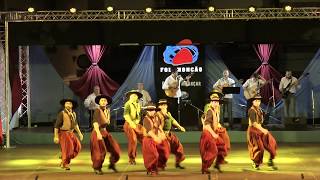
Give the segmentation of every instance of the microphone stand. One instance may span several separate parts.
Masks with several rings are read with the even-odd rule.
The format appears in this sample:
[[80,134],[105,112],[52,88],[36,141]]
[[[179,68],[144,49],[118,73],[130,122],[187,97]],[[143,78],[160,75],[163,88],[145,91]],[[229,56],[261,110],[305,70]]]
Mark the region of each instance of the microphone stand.
[[314,96],[314,92],[313,88],[311,88],[311,92],[312,104],[312,119],[313,125],[315,128],[315,107]]
[[190,106],[197,110],[198,120],[200,117],[200,112],[204,114],[204,111],[191,103],[191,99],[190,101],[185,101],[185,104]]

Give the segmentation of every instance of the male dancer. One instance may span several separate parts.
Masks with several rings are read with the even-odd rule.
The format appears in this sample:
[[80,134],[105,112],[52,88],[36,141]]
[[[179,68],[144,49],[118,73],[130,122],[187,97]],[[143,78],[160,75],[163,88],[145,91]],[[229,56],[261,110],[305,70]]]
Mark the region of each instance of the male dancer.
[[71,160],[77,156],[81,149],[81,145],[79,139],[74,135],[73,131],[76,130],[78,134],[81,141],[83,140],[83,136],[79,128],[76,118],[76,114],[73,110],[77,107],[77,102],[72,100],[73,99],[63,99],[59,102],[64,108],[58,115],[55,123],[54,130],[54,143],[58,144],[59,143],[60,144],[61,152],[61,157],[62,161],[60,165],[60,167],[66,170],[70,170],[69,163],[70,165]]
[[134,165],[136,164],[135,160],[137,152],[137,141],[141,142],[142,144],[143,136],[146,134],[145,129],[140,123],[139,125],[141,118],[141,107],[138,101],[142,96],[143,95],[136,90],[132,90],[126,93],[126,98],[129,100],[125,103],[124,108],[124,116],[125,122],[123,128],[128,140],[128,151],[129,163],[130,165]]
[[200,151],[202,162],[202,173],[204,174],[208,174],[211,172],[207,169],[209,169],[215,159],[216,159],[215,166],[213,167],[219,171],[217,172],[222,172],[220,168],[220,163],[221,165],[224,161],[224,157],[226,156],[227,152],[226,146],[224,141],[219,135],[217,131],[219,122],[219,110],[220,112],[219,106],[220,100],[221,102],[219,95],[216,93],[210,93],[209,97],[210,97],[211,102],[207,112],[205,116],[203,130],[200,140]]
[[158,103],[158,106],[161,110],[157,112],[157,116],[158,116],[160,120],[161,126],[166,136],[166,137],[170,144],[170,148],[171,152],[175,155],[176,159],[176,163],[175,164],[176,168],[182,169],[186,168],[182,166],[179,164],[185,159],[183,147],[179,140],[179,138],[171,131],[172,125],[176,126],[177,128],[183,132],[185,132],[185,128],[180,125],[172,116],[170,112],[168,112],[168,103],[166,99],[160,99]]
[[158,174],[158,170],[160,169],[164,170],[165,169],[167,160],[170,154],[170,146],[163,131],[162,131],[160,122],[155,112],[159,110],[156,106],[152,104],[148,104],[144,109],[148,112],[147,113],[144,118],[143,123],[143,124],[146,129],[146,131],[147,135],[143,138],[142,149],[143,156],[144,160],[144,164],[147,170],[147,174],[150,175],[156,175]]
[[277,145],[276,141],[269,131],[266,129],[262,127],[263,119],[263,113],[260,108],[261,101],[262,97],[258,95],[251,99],[252,101],[252,105],[249,110],[248,112],[249,124],[247,132],[247,138],[248,148],[251,160],[252,160],[252,168],[258,170],[260,169],[260,165],[262,164],[263,160],[264,149],[265,149],[270,153],[270,157],[268,162],[268,166],[275,170],[278,168],[274,165],[273,159],[275,158],[276,154]]
[[115,163],[119,160],[120,156],[120,148],[117,142],[113,138],[111,134],[106,130],[106,126],[110,124],[110,109],[106,107],[112,103],[112,98],[108,96],[104,95],[100,95],[95,98],[95,103],[99,104],[99,108],[95,109],[93,116],[93,129],[91,135],[90,143],[91,155],[91,159],[93,163],[93,168],[95,173],[99,175],[103,174],[102,170],[101,170],[107,151],[110,153],[110,160],[109,158],[110,163],[108,169],[115,171],[113,172],[118,172],[115,167]]

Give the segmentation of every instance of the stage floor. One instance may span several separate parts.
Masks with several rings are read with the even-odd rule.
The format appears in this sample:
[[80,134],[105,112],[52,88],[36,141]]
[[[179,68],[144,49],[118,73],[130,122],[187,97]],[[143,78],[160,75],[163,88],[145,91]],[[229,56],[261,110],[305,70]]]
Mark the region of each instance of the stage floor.
[[[71,162],[71,171],[66,171],[59,168],[59,147],[56,145],[20,145],[10,149],[4,149],[0,150],[0,180],[55,180],[59,179],[73,180],[88,179],[93,180],[98,179],[133,180],[154,178],[152,179],[162,179],[189,180],[187,179],[205,180],[209,179],[214,180],[223,179],[234,180],[239,179],[243,180],[256,179],[262,180],[271,179],[284,179],[288,180],[299,179],[320,179],[320,155],[319,157],[320,144],[302,143],[279,144],[278,155],[275,162],[279,169],[278,171],[273,171],[264,164],[259,172],[251,169],[251,162],[248,155],[246,143],[240,143],[238,144],[232,144],[232,150],[227,158],[229,163],[222,166],[223,173],[218,173],[212,169],[211,178],[206,175],[202,175],[200,171],[201,165],[201,161],[198,148],[198,144],[185,144],[186,159],[182,164],[188,168],[184,170],[178,170],[174,168],[174,156],[171,154],[166,171],[161,171],[157,177],[153,177],[147,176],[143,163],[141,151],[138,152],[137,165],[133,166],[128,165],[127,150],[125,146],[121,146],[122,150],[121,158],[117,165],[119,173],[113,173],[107,169],[108,163],[107,157],[103,169],[105,174],[101,176],[94,174],[91,167],[90,150],[88,145],[84,146],[78,157]],[[268,160],[268,154],[266,151],[264,161]]]

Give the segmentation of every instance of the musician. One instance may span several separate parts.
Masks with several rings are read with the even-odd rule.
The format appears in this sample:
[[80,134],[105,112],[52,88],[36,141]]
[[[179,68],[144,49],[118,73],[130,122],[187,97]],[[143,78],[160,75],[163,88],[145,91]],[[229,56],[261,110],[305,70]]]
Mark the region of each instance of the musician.
[[274,170],[278,169],[277,168],[274,164],[273,159],[274,159],[276,155],[277,145],[276,141],[269,131],[266,129],[262,127],[263,119],[264,119],[263,114],[263,113],[260,108],[261,101],[262,97],[259,95],[254,96],[256,97],[251,98],[252,102],[252,106],[250,108],[248,112],[248,119],[249,125],[247,131],[247,138],[248,148],[251,160],[252,160],[252,168],[256,170],[260,170],[260,166],[263,162],[264,149],[266,149],[270,154],[268,165],[270,167]]
[[[228,122],[230,127],[231,127],[233,123],[232,112],[232,101],[233,95],[231,94],[228,94],[224,95],[224,104],[222,105],[221,112],[221,119],[223,122],[225,117],[228,118]],[[213,86],[213,89],[215,89],[222,93],[222,89],[225,87],[235,87],[235,81],[231,78],[229,76],[229,70],[225,69],[223,72],[223,77],[218,80]]]
[[96,96],[100,95],[100,87],[97,85],[95,85],[93,89],[93,91],[84,101],[84,106],[88,109],[89,115],[89,129],[93,128],[92,127],[92,122],[93,114],[95,110],[95,109],[99,108],[99,105],[95,103],[95,100]]
[[191,76],[187,76],[185,79],[185,81],[178,73],[178,68],[176,67],[172,67],[171,70],[171,75],[166,78],[162,86],[162,89],[165,90],[173,89],[176,90],[174,94],[171,96],[174,98],[178,98],[185,95],[182,93],[186,93],[187,92],[182,92],[180,88],[180,84],[182,86],[188,86],[190,85],[190,81],[188,80],[192,77]]
[[[294,121],[299,121],[296,114],[296,99],[295,95],[299,85],[298,81],[296,77],[292,76],[292,71],[288,70],[289,71],[286,71],[285,77],[282,77],[279,85],[279,89],[282,94],[283,94],[284,108],[284,117],[287,118],[294,118]],[[285,93],[285,97],[284,95]]]
[[261,76],[257,73],[255,71],[251,77],[251,78],[246,81],[243,85],[244,90],[248,92],[249,92],[250,96],[252,96],[247,99],[247,112],[252,105],[252,101],[249,99],[257,95],[260,95],[260,88],[266,84],[266,80]]
[[139,102],[142,107],[146,106],[146,104],[150,103],[152,100],[150,95],[149,92],[144,89],[144,84],[142,83],[137,83],[137,91],[141,93],[142,94],[142,98],[139,99]]

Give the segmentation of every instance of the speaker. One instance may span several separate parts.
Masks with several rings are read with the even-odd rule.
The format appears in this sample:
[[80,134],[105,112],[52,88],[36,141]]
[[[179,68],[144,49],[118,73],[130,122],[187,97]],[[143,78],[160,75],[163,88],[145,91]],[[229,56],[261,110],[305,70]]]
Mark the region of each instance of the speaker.
[[302,130],[307,129],[307,120],[304,118],[286,118],[284,119],[285,129],[290,130]]

